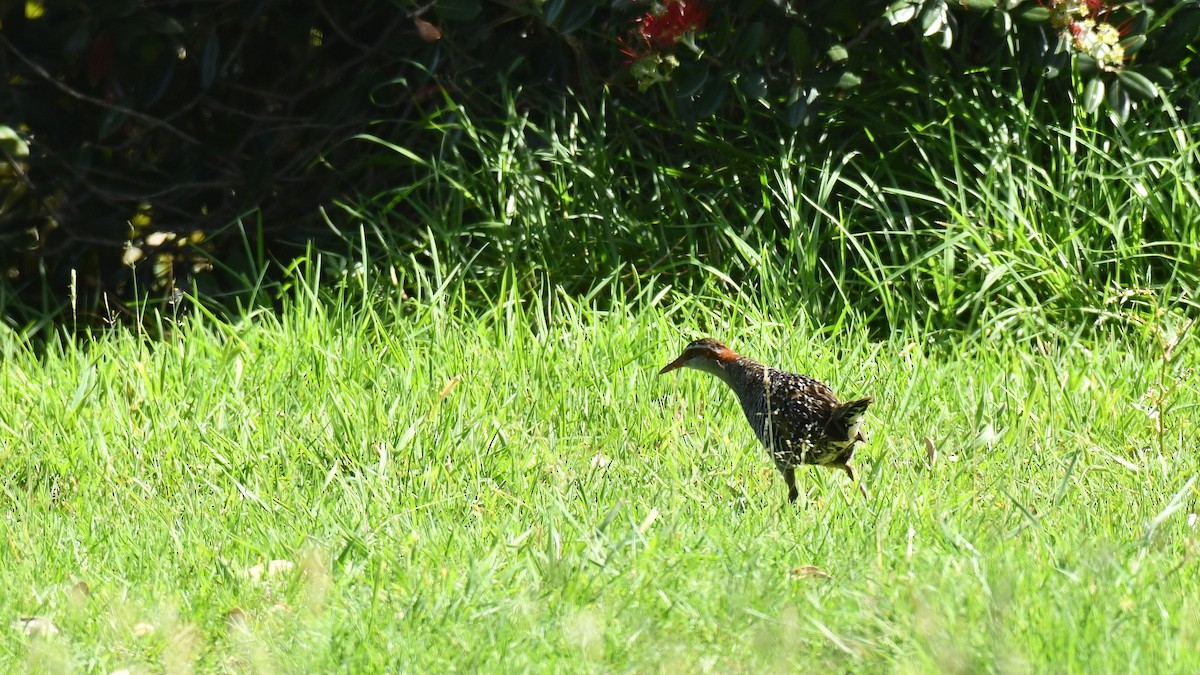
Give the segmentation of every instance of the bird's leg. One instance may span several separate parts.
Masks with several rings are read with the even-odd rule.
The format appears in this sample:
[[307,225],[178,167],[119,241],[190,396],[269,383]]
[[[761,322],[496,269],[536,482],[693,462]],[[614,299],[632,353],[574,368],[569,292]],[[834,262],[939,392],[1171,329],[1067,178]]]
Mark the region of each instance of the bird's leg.
[[795,502],[798,496],[798,491],[795,480],[795,467],[782,467],[781,470],[783,477],[788,488],[788,502],[790,503]]
[[869,499],[869,496],[865,488],[862,484],[856,477],[852,467],[849,463],[844,463],[837,466],[845,471],[849,477],[857,486],[864,498]]

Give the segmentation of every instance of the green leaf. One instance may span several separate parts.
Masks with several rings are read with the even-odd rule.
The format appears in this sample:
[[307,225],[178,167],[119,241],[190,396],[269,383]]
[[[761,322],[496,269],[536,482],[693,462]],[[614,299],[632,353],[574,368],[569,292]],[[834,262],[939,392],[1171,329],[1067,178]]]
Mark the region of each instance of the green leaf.
[[1013,29],[1013,17],[1008,11],[990,12],[991,21],[993,29],[998,33],[1010,33]]
[[811,58],[811,52],[807,30],[798,26],[792,28],[788,37],[788,50],[793,63],[794,68],[799,72],[809,65]]
[[941,0],[937,0],[928,4],[921,13],[919,24],[920,30],[923,36],[928,37],[940,31],[945,24],[946,10],[945,6]]
[[1133,71],[1125,70],[1118,73],[1118,78],[1123,86],[1133,95],[1141,99],[1150,99],[1158,97],[1158,88],[1154,83],[1143,75]]
[[757,72],[750,72],[744,74],[738,78],[738,86],[742,93],[748,98],[756,100],[765,98],[768,92],[768,86],[762,74]]
[[735,44],[730,53],[732,61],[744,61],[752,58],[758,53],[765,30],[765,24],[760,21],[751,24],[741,31]]
[[555,25],[561,13],[568,3],[568,0],[551,0],[544,5],[544,20],[547,25]]
[[566,8],[557,18],[557,22],[552,24],[563,35],[579,30],[589,23],[597,7],[590,2],[581,2],[576,0],[571,2],[566,2]]
[[1080,53],[1076,57],[1076,67],[1080,75],[1084,77],[1089,77],[1099,72],[1099,65],[1096,59],[1092,55]]
[[159,13],[154,13],[149,18],[150,24],[153,31],[162,34],[175,35],[182,34],[184,30],[183,26],[175,18]]
[[1044,23],[1049,21],[1050,16],[1050,12],[1048,8],[1042,7],[1035,4],[1030,4],[1026,9],[1018,14],[1018,18],[1023,21],[1039,23]]
[[884,14],[884,18],[889,24],[893,26],[905,24],[911,21],[916,15],[922,4],[919,0],[897,0],[888,7]]
[[852,72],[847,71],[847,72],[842,73],[838,80],[837,85],[838,89],[852,89],[858,87],[862,81],[860,76]]
[[1129,55],[1136,53],[1144,46],[1147,40],[1146,36],[1141,34],[1132,35],[1120,41],[1120,44],[1123,48],[1126,54]]
[[1175,76],[1173,72],[1162,66],[1142,66],[1140,71],[1153,82],[1161,86],[1168,86],[1174,83]]
[[469,21],[479,15],[482,10],[482,0],[437,0],[434,6],[434,10],[441,19],[452,21]]
[[952,13],[947,15],[948,21],[942,28],[940,34],[937,40],[937,44],[941,49],[946,50],[952,46],[955,32],[956,22]]
[[694,104],[694,113],[698,119],[702,119],[712,117],[720,106],[725,100],[729,87],[718,81],[705,88],[695,99]]
[[[0,146],[7,154],[15,159],[27,158],[29,154],[29,146],[19,135],[15,130],[8,126],[0,125]],[[7,158],[0,158],[1,161]]]
[[796,87],[792,91],[788,98],[786,106],[784,118],[786,123],[792,128],[796,128],[808,122],[810,114],[810,106],[807,92],[802,87]]
[[1045,77],[1050,78],[1056,77],[1070,65],[1070,55],[1065,52],[1059,52],[1055,51],[1046,55],[1044,59],[1044,73]]
[[1106,99],[1108,106],[1118,121],[1122,124],[1127,121],[1131,107],[1131,103],[1129,95],[1119,81],[1115,81],[1108,88]]
[[672,82],[674,86],[675,96],[679,98],[689,98],[696,94],[705,84],[709,76],[709,66],[705,64],[697,64],[690,66],[684,66],[676,70]]
[[1097,110],[1104,97],[1105,89],[1104,83],[1101,78],[1097,76],[1089,80],[1085,86],[1082,100],[1082,104],[1086,112],[1093,113]]
[[994,9],[998,5],[998,0],[958,0],[962,7],[969,11],[982,12]]
[[840,44],[835,44],[828,49],[827,56],[831,62],[836,63],[846,60],[849,56],[847,48]]
[[1151,18],[1151,12],[1143,10],[1135,14],[1130,23],[1125,28],[1128,34],[1145,34],[1149,29]]
[[153,73],[157,72],[158,76],[157,83],[154,89],[146,96],[142,102],[146,105],[152,105],[160,100],[164,96],[172,81],[177,67],[178,60],[169,56],[160,61],[151,72],[147,73],[147,78]]
[[206,89],[211,86],[216,77],[220,52],[220,43],[218,35],[214,32],[206,41],[201,56],[201,87]]

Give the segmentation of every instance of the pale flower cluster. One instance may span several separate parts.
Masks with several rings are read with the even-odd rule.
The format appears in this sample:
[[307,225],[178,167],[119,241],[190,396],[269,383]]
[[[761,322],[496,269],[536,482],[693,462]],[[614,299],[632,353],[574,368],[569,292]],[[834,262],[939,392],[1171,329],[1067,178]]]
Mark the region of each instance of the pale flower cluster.
[[1112,71],[1121,69],[1125,56],[1125,50],[1121,42],[1119,29],[1102,19],[1107,17],[1109,8],[1103,0],[1051,0],[1046,3],[1051,13],[1050,18],[1052,25],[1070,35],[1075,49],[1094,58],[1101,69]]
[[1098,23],[1092,19],[1087,19],[1072,25],[1071,30],[1077,50],[1094,57],[1102,69],[1109,70],[1120,70],[1125,56],[1124,48],[1120,43],[1121,38],[1118,29],[1108,23]]
[[1057,27],[1064,28],[1077,21],[1094,17],[1105,7],[1103,2],[1083,0],[1051,0],[1043,3],[1051,12],[1050,22]]

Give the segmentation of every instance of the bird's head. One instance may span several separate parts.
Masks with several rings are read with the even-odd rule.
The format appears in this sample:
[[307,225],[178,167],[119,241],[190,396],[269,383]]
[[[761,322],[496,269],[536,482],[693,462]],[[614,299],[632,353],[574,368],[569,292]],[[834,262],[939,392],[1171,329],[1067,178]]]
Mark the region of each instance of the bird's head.
[[690,343],[679,357],[661,369],[658,374],[663,374],[684,367],[691,368],[717,374],[723,373],[725,364],[736,360],[740,356],[735,352],[721,343],[711,338],[703,338]]

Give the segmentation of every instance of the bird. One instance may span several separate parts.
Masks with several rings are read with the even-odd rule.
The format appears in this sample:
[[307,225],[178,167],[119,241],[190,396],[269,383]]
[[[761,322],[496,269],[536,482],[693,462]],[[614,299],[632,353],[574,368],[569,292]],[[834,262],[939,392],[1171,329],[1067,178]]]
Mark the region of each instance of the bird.
[[715,339],[703,338],[689,343],[680,356],[659,370],[659,376],[680,368],[690,368],[715,375],[733,390],[757,438],[769,452],[787,487],[789,504],[798,498],[795,469],[804,465],[816,465],[845,472],[857,485],[864,498],[869,498],[866,490],[856,478],[851,462],[856,447],[867,440],[862,430],[865,411],[876,400],[870,396],[842,402],[826,384],[808,376],[784,371],[764,365],[739,354]]

